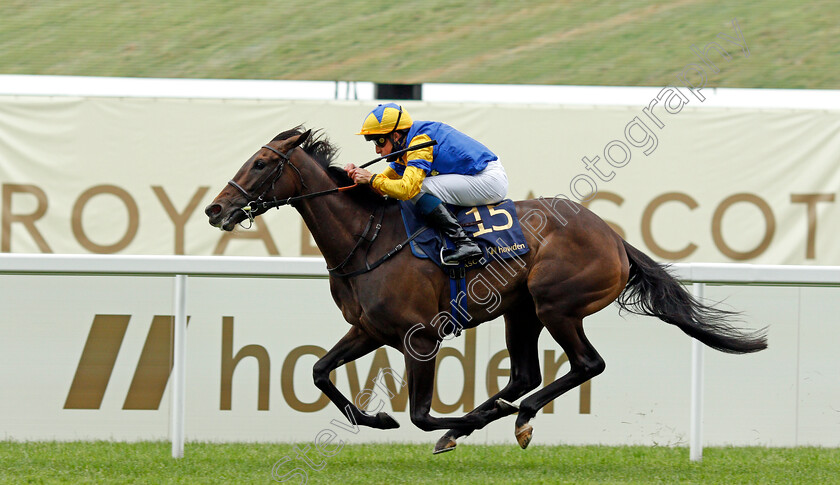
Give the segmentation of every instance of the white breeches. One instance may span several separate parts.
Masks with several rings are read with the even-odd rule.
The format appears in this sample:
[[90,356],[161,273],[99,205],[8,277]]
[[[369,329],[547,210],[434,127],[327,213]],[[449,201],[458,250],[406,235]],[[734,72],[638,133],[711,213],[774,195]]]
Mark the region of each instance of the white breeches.
[[414,203],[424,194],[428,193],[440,199],[445,203],[462,206],[474,206],[491,204],[501,201],[506,197],[508,188],[508,181],[505,170],[500,162],[496,160],[488,163],[484,170],[474,175],[444,174],[433,176],[428,176],[423,180],[420,193],[410,200]]

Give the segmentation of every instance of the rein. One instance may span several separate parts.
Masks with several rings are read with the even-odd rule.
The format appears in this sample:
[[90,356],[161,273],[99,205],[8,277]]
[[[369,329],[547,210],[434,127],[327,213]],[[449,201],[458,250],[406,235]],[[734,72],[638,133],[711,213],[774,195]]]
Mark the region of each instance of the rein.
[[268,178],[257,186],[257,190],[264,185],[270,180],[271,184],[262,191],[259,196],[255,197],[240,185],[233,180],[229,180],[228,184],[235,188],[249,201],[241,210],[246,213],[249,221],[249,225],[246,229],[250,228],[255,218],[254,211],[262,209],[267,210],[271,208],[278,208],[285,205],[293,204],[298,201],[351,189],[357,186],[357,184],[345,187],[339,187],[323,191],[282,199],[272,198],[272,200],[265,200],[264,196],[269,190],[273,189],[276,182],[282,175],[286,164],[293,168],[297,174],[303,188],[307,188],[300,171],[295,165],[291,163],[289,153],[297,147],[291,149],[287,154],[267,145],[261,147],[271,151],[278,155],[281,160],[277,167]]
[[[267,210],[273,208],[277,208],[311,198],[343,191],[357,187],[358,183],[350,186],[335,188],[313,193],[281,199],[264,200],[263,196],[268,190],[268,188],[255,200],[245,189],[232,180],[227,183],[239,190],[250,201],[247,205],[241,209],[248,215],[250,221],[253,222],[253,211],[259,209]],[[433,146],[437,144],[436,140],[430,141],[415,145],[372,160],[361,165],[359,168],[365,168],[376,162],[412,151]],[[273,188],[274,184],[282,174],[285,163],[287,163],[297,172],[302,184],[305,189],[306,187],[299,170],[290,162],[289,155],[283,153],[267,145],[263,145],[263,147],[277,154],[282,160],[277,170],[277,174],[272,182],[270,188]]]
[[[350,190],[358,186],[358,184],[353,184],[352,186],[340,187],[303,195],[290,197],[285,199],[281,199],[273,198],[272,200],[252,201],[246,206],[241,209],[247,213],[248,213],[256,209],[265,209],[278,208],[287,205],[292,205],[298,201],[339,192]],[[253,220],[253,216],[249,215],[249,219]]]
[[[327,269],[330,275],[343,278],[348,278],[369,272],[376,268],[392,257],[425,231],[428,227],[421,227],[405,240],[398,244],[381,258],[372,263],[368,263],[368,256],[374,241],[379,235],[384,217],[384,206],[379,206],[379,222],[374,225],[376,219],[375,212],[370,217],[365,228],[353,247],[343,261],[334,267]],[[322,191],[281,199],[273,198],[267,201],[264,197],[269,190],[273,189],[275,184],[281,177],[286,164],[293,168],[297,174],[303,188],[307,188],[300,171],[295,165],[291,163],[289,153],[297,147],[293,148],[285,153],[267,145],[261,147],[272,151],[282,159],[273,173],[261,183],[257,185],[257,189],[263,187],[268,181],[272,182],[256,198],[234,180],[229,180],[228,184],[236,189],[249,201],[241,210],[246,213],[250,224],[246,229],[250,228],[255,218],[254,211],[262,209],[279,208],[286,205],[292,205],[299,201],[348,190],[355,188],[359,184],[343,187],[338,187]],[[356,252],[364,242],[369,242],[365,255],[365,267],[348,273],[339,273],[350,261]],[[400,153],[435,145],[437,141],[431,141],[400,151]],[[381,157],[362,165],[364,167],[387,157]],[[367,239],[372,227],[374,233]]]

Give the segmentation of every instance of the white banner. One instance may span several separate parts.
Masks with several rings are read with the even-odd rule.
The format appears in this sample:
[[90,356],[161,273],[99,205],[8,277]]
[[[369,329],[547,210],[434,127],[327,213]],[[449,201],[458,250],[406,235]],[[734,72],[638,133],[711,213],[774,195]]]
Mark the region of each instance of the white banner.
[[[664,90],[645,108],[402,103],[415,119],[440,119],[474,136],[498,154],[510,175],[510,198],[563,195],[585,201],[636,246],[659,260],[840,265],[840,247],[831,241],[840,228],[836,194],[840,181],[840,111],[698,108],[685,92]],[[324,130],[342,150],[339,162],[364,162],[376,156],[371,145],[354,135],[372,103],[353,102],[0,96],[0,179],[2,183],[0,252],[311,256],[318,253],[294,210],[271,211],[251,230],[224,234],[208,226],[203,210],[250,155],[278,133],[301,123]],[[0,433],[12,439],[164,439],[168,432],[172,281],[160,278],[3,276],[0,280],[0,389]],[[331,299],[326,280],[257,280],[189,278],[187,440],[312,441],[321,430],[331,429],[345,441],[435,441],[440,433],[422,433],[411,425],[398,379],[376,378],[383,367],[403,376],[402,357],[390,350],[371,355],[336,372],[337,386],[349,397],[368,387],[403,426],[397,431],[351,430],[332,424],[344,418],[312,385],[311,364],[348,329]],[[751,326],[770,325],[770,349],[754,355],[734,356],[706,352],[705,443],[840,446],[840,370],[832,344],[838,341],[836,290],[813,288],[709,288],[706,296],[745,311]],[[685,444],[688,439],[690,340],[678,330],[656,320],[619,316],[610,308],[586,320],[587,335],[607,362],[607,372],[558,400],[534,419],[534,443]],[[456,416],[469,410],[506,382],[503,326],[493,321],[450,342],[442,355],[434,414]],[[544,335],[539,348],[544,380],[556,378],[568,369],[558,345]],[[513,443],[511,418],[474,433],[470,441]]]
[[[840,228],[840,211],[835,197],[840,183],[840,112],[817,110],[702,108],[689,91],[666,88],[645,107],[607,107],[402,103],[415,119],[442,120],[477,138],[500,156],[511,180],[509,198],[562,195],[586,201],[632,243],[660,260],[840,265],[840,247],[831,241]],[[208,227],[203,210],[250,155],[279,132],[300,124],[325,131],[342,150],[338,162],[363,162],[376,157],[372,146],[353,134],[373,104],[348,101],[269,101],[190,99],[30,97],[0,96],[0,180],[2,184],[2,219],[0,252],[21,252],[293,256],[319,254],[294,210],[270,211],[253,230],[224,235]]]

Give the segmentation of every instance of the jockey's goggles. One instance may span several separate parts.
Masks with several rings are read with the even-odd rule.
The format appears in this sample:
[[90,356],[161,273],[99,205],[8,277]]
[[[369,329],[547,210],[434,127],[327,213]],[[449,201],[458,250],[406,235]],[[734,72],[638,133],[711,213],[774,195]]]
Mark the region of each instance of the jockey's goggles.
[[376,146],[380,148],[383,148],[390,138],[386,135],[365,135],[365,139],[368,141],[373,141]]

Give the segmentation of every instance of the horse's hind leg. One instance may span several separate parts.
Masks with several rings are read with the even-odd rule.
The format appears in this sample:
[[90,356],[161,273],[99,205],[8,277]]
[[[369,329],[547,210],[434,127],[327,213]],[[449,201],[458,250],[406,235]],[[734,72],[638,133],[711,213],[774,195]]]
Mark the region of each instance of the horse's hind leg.
[[[505,315],[506,343],[510,358],[510,376],[507,385],[501,390],[467,414],[480,413],[496,408],[498,399],[513,401],[518,399],[539,386],[541,382],[540,364],[537,347],[538,339],[543,327],[536,314],[533,302],[529,297],[526,302],[510,309]],[[465,428],[456,428],[448,431],[435,445],[435,453],[453,450],[456,445],[456,439],[463,436],[468,436],[475,429]],[[488,422],[493,421],[514,413],[515,409],[503,411],[499,410],[496,415],[488,416]]]
[[564,393],[580,385],[601,373],[605,368],[605,363],[586,337],[583,331],[583,323],[581,318],[552,315],[547,316],[541,313],[540,318],[555,340],[560,344],[569,360],[571,370],[566,374],[522,401],[516,421],[515,434],[518,442],[523,449],[527,447],[531,439],[532,427],[528,423],[541,408]]
[[439,341],[436,334],[418,335],[414,334],[403,350],[405,360],[410,406],[410,417],[413,424],[423,431],[431,431],[441,429],[479,429],[485,426],[500,410],[494,409],[481,412],[473,412],[458,418],[444,417],[435,417],[430,414],[434,387],[434,381],[436,366],[434,356],[439,345]]

